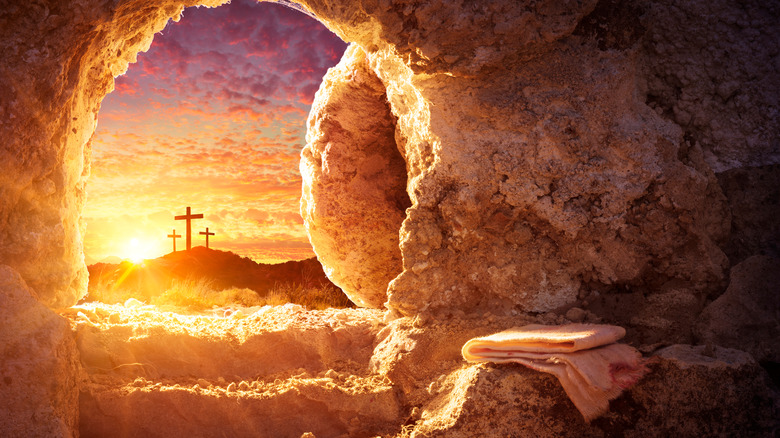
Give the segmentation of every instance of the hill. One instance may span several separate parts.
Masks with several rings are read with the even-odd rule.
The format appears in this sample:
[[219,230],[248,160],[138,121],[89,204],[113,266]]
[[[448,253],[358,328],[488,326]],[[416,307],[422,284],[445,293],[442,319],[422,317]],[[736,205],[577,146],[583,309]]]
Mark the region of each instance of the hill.
[[170,298],[175,294],[177,302],[191,302],[197,297],[203,305],[210,303],[223,306],[227,302],[239,302],[246,305],[259,304],[258,298],[272,298],[276,301],[284,300],[285,295],[289,302],[308,303],[300,301],[311,301],[313,293],[326,301],[329,307],[350,307],[348,299],[324,274],[321,264],[314,258],[271,265],[259,263],[231,252],[216,250],[199,246],[187,251],[173,252],[159,258],[146,260],[138,265],[125,260],[120,263],[96,263],[88,267],[90,275],[89,292],[84,301],[122,302],[131,297],[146,302],[163,302],[173,304]]

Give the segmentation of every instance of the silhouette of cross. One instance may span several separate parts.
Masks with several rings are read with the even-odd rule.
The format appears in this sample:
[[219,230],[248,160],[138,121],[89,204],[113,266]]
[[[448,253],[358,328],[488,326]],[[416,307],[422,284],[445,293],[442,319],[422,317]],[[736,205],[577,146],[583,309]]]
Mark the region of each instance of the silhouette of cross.
[[176,252],[176,238],[181,237],[183,236],[176,234],[175,229],[173,229],[173,233],[166,236],[173,239],[173,252]]
[[203,235],[207,236],[206,237],[206,248],[209,248],[209,236],[212,236],[216,234],[212,232],[209,232],[209,228],[207,227],[205,232],[201,232],[198,234]]
[[186,249],[189,250],[191,249],[191,220],[203,218],[203,214],[191,214],[191,209],[188,205],[186,208],[186,214],[184,215],[175,216],[175,220],[186,220]]

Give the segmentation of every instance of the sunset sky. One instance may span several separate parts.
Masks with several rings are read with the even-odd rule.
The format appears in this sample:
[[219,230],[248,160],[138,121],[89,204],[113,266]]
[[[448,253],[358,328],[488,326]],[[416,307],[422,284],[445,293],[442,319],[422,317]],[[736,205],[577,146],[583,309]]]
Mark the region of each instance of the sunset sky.
[[[206,217],[193,221],[193,246],[205,244],[204,236],[197,234],[207,227],[217,235],[210,237],[210,246],[268,263],[313,256],[298,210],[301,186],[298,162],[305,139],[305,122],[315,93],[327,69],[337,64],[347,45],[317,21],[297,11],[276,4],[237,0],[218,8],[186,8],[180,23],[170,22],[162,33],[156,35],[149,51],[141,54],[125,75],[116,79],[116,89],[103,100],[92,148],[92,170],[84,216],[87,226],[83,244],[88,264],[110,256],[129,257],[140,254],[149,259],[172,251],[171,230],[184,235],[185,222],[173,220],[175,215],[184,215],[186,206]],[[177,239],[177,249],[185,248],[184,238]]]

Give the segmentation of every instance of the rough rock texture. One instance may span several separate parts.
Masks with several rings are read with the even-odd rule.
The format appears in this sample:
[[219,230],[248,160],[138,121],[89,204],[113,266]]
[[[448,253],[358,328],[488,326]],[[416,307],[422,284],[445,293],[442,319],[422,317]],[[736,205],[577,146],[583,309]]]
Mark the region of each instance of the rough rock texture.
[[129,382],[123,387],[86,386],[90,391],[81,394],[81,405],[84,412],[81,418],[80,432],[82,437],[164,437],[168,436],[209,437],[220,436],[268,438],[298,438],[309,432],[316,437],[378,436],[391,433],[398,413],[394,394],[389,382],[368,378],[360,379],[334,374],[333,377],[319,376],[280,378],[266,382],[255,381],[245,389],[236,389],[236,384],[216,385],[201,389],[197,384],[138,380]]
[[77,377],[78,361],[76,347],[65,319],[57,315],[40,302],[21,277],[14,269],[6,265],[0,265],[0,434],[4,437],[73,437],[79,420]]
[[[517,3],[495,0],[481,3],[364,1],[332,4],[323,0],[310,0],[302,4],[345,39],[359,45],[383,85],[361,99],[379,108],[386,98],[396,123],[395,142],[406,163],[409,195],[413,203],[400,230],[401,274],[390,284],[389,307],[405,315],[450,308],[544,311],[575,305],[590,292],[613,293],[628,286],[648,295],[668,287],[685,288],[698,298],[721,288],[727,261],[716,245],[724,240],[729,227],[724,199],[707,162],[749,163],[771,161],[776,123],[776,76],[769,73],[776,60],[775,6],[752,5],[732,19],[733,5],[700,2],[681,9],[647,1],[636,6],[606,1]],[[152,34],[190,2],[136,0],[95,5],[85,0],[68,4],[24,4],[3,9],[1,43],[7,60],[2,67],[3,160],[10,166],[4,175],[0,261],[13,265],[48,304],[72,304],[84,289],[78,218],[88,166],[87,141],[93,130],[100,100],[111,87],[111,78],[151,42]],[[325,263],[333,278],[344,278],[345,287],[361,278],[367,283],[365,305],[379,305],[378,291],[397,269],[397,254],[380,253],[395,232],[386,228],[382,246],[364,236],[365,227],[354,227],[354,236],[340,229],[339,241],[351,241],[351,254],[340,254]],[[743,96],[701,116],[732,117],[722,130],[692,127],[678,114],[694,112],[683,103],[699,101],[714,88],[694,86],[707,73],[711,83],[719,83],[717,60],[732,50],[752,61],[727,75],[729,80],[749,85]],[[333,167],[371,169],[357,162],[361,154],[342,153],[328,161]],[[383,267],[382,274],[363,276],[348,273],[361,257]],[[728,140],[754,129],[756,141],[719,156]],[[327,138],[331,124],[313,123],[311,138]],[[764,111],[743,108],[760,89]],[[680,20],[705,13],[710,17],[687,28]],[[665,43],[675,32],[703,37]],[[685,100],[675,95],[681,77],[686,80]],[[320,227],[318,240],[325,242],[336,233]],[[717,52],[699,54],[701,45],[717,47]],[[715,46],[721,24],[730,30]],[[342,197],[345,205],[355,200],[353,195]]]
[[339,65],[329,70],[316,96],[308,121],[307,144],[303,151],[300,165],[303,178],[303,192],[301,200],[301,211],[309,237],[318,258],[325,267],[328,277],[336,284],[360,307],[381,307],[387,299],[387,286],[402,270],[398,232],[410,202],[406,190],[406,165],[395,144],[395,121],[390,112],[384,86],[368,67],[363,50],[356,44],[347,49]]
[[647,297],[643,291],[623,291],[617,294],[601,294],[591,293],[584,301],[584,309],[613,324],[620,325],[627,329],[626,339],[631,342],[668,345],[676,343],[694,343],[693,329],[697,318],[703,308],[705,303],[701,296],[686,288],[677,288],[672,286],[658,291]]
[[136,308],[95,304],[75,307],[66,311],[72,322],[83,367],[89,374],[111,376],[119,378],[141,376],[152,379],[194,376],[211,380],[223,376],[238,380],[304,369],[312,373],[322,372],[349,361],[366,365],[372,354],[374,337],[379,323],[376,311],[346,309],[305,312],[301,306],[291,304],[276,307],[253,308],[225,317],[160,311],[156,306],[143,306]]
[[[575,304],[581,294],[594,290],[613,292],[627,286],[641,288],[646,296],[673,284],[701,297],[720,288],[727,260],[715,243],[724,240],[729,226],[725,199],[701,154],[689,153],[683,163],[678,157],[684,132],[644,104],[637,58],[641,47],[638,32],[620,45],[602,47],[586,26],[578,28],[578,21],[595,10],[595,1],[557,8],[553,5],[488,2],[474,9],[464,4],[430,5],[368,9],[372,19],[381,23],[380,32],[359,35],[335,26],[367,50],[369,63],[385,85],[392,112],[398,119],[396,139],[405,152],[412,205],[399,235],[405,270],[390,285],[388,307],[405,315],[456,307],[476,312],[491,310],[541,312]],[[472,25],[491,30],[469,38],[459,32]],[[396,41],[430,40],[419,49]],[[458,41],[431,46],[450,35]],[[465,24],[463,17],[473,14],[476,21]],[[323,8],[323,17],[333,12]]]
[[[309,431],[316,436],[529,436],[540,437],[577,436],[770,436],[776,426],[780,399],[763,369],[745,352],[719,347],[709,348],[678,345],[658,351],[650,363],[651,373],[611,404],[610,412],[587,425],[554,377],[516,365],[465,365],[459,349],[467,339],[491,333],[513,324],[567,322],[559,316],[523,317],[493,316],[473,318],[458,314],[444,320],[426,319],[422,315],[397,319],[383,328],[378,311],[362,309],[305,310],[296,305],[241,309],[230,315],[160,312],[152,307],[92,304],[65,311],[76,333],[84,371],[80,385],[80,432],[82,436],[215,436],[298,437]],[[378,342],[369,361],[372,341]]]
[[490,334],[515,325],[521,326],[540,321],[522,317],[492,317],[482,320],[463,318],[461,314],[450,319],[442,320],[432,320],[423,315],[397,319],[380,331],[376,339],[377,343],[371,359],[372,372],[387,376],[403,394],[407,405],[419,406],[430,398],[429,385],[437,379],[461,367],[463,363],[461,348],[469,339]]
[[780,396],[766,373],[748,353],[721,347],[707,348],[703,346],[675,345],[656,352],[649,360],[650,373],[611,403],[609,412],[588,425],[566,395],[556,378],[515,364],[463,364],[459,349],[463,340],[495,332],[512,324],[541,323],[550,324],[566,322],[549,316],[536,319],[492,316],[475,319],[455,317],[451,319],[427,321],[418,317],[397,319],[380,332],[372,363],[376,372],[387,377],[396,384],[409,407],[406,430],[412,436],[470,437],[483,435],[528,437],[679,436],[770,436],[780,425]]
[[750,353],[758,362],[773,362],[780,365],[780,296],[780,259],[766,256],[753,256],[732,268],[729,287],[726,292],[705,308],[697,323],[697,330],[702,343],[740,349]]
[[647,83],[647,101],[659,112],[682,127],[691,141],[701,145],[707,163],[718,173],[735,168],[780,164],[780,74],[780,8],[779,3],[760,1],[700,0],[686,1],[684,6],[672,0],[643,1],[647,31],[643,56],[643,70]]
[[[771,384],[766,373],[749,354],[736,350],[718,347],[710,349],[703,346],[673,345],[657,352],[653,357],[659,361],[651,366],[652,372],[629,393],[639,409],[633,411],[625,405],[615,407],[642,416],[626,428],[637,432],[633,436],[771,436],[780,430],[780,396],[776,387]],[[631,404],[630,398],[626,404]]]
[[153,306],[135,306],[88,304],[64,311],[73,326],[84,371],[80,387],[80,432],[82,437],[129,436],[192,436],[300,437],[306,431],[318,436],[371,436],[392,432],[399,417],[399,407],[395,391],[386,377],[369,374],[367,365],[379,325],[380,311],[364,309],[334,309],[310,312],[297,305],[240,308],[208,314],[161,311]]

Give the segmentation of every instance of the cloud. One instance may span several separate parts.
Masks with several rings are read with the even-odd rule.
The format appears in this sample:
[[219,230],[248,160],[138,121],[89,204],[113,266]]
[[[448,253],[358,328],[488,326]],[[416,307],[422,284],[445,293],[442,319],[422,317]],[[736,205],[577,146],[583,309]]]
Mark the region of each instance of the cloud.
[[213,246],[260,260],[300,259],[314,256],[298,212],[301,187],[298,165],[309,107],[326,70],[337,63],[347,45],[318,22],[301,13],[275,4],[235,0],[231,4],[217,8],[187,8],[180,23],[169,24],[125,75],[116,79],[115,91],[103,101],[93,145],[92,175],[87,188],[85,253],[97,260],[109,255],[119,255],[128,236],[146,236],[159,244],[160,255],[170,250],[167,236],[171,229],[184,226],[172,219],[189,205],[206,216],[195,225],[215,231]]

